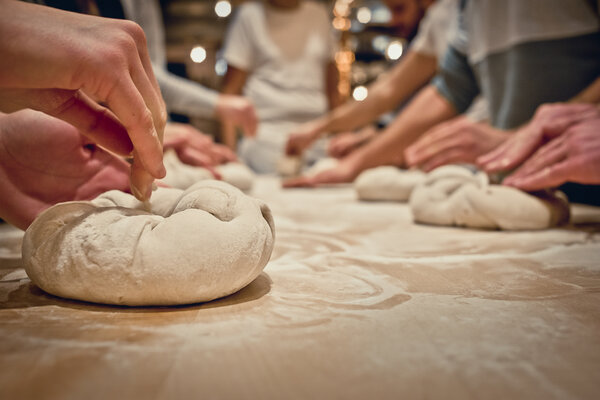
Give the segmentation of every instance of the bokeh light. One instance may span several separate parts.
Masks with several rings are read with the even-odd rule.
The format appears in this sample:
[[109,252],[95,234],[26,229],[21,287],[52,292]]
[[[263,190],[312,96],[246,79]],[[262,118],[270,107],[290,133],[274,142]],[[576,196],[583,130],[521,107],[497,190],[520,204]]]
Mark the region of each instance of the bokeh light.
[[352,95],[355,100],[358,101],[362,101],[366,99],[368,95],[368,89],[364,86],[360,85],[362,86],[357,86],[353,91]]
[[206,58],[207,54],[205,49],[201,46],[197,46],[192,49],[190,53],[190,57],[194,63],[202,63]]
[[230,15],[232,10],[232,7],[229,1],[225,0],[220,0],[215,4],[215,8],[214,8],[216,15],[223,18]]

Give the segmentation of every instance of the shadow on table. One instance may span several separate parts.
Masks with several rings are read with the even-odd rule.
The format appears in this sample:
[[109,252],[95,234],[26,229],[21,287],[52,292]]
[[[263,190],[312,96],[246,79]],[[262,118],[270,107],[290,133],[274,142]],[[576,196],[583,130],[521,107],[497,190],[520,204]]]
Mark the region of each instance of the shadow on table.
[[45,306],[55,306],[87,311],[119,312],[128,313],[152,313],[197,310],[233,306],[258,300],[270,292],[272,282],[267,273],[263,272],[248,285],[237,292],[228,296],[208,302],[173,306],[130,306],[106,305],[62,298],[46,293],[28,280],[24,280],[21,286],[9,293],[6,301],[0,303],[0,310],[15,309],[22,309]]

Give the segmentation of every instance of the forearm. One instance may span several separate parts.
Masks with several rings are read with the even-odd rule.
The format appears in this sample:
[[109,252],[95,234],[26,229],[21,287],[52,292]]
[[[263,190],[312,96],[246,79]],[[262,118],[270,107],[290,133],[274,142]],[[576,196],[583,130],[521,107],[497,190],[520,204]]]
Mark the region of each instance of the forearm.
[[600,77],[599,77],[593,82],[585,89],[576,96],[570,100],[570,102],[579,103],[589,103],[600,104]]
[[419,93],[403,111],[381,134],[364,146],[350,155],[348,161],[359,171],[381,165],[404,165],[403,153],[405,149],[430,128],[437,124],[453,117],[457,114],[453,106],[430,85],[423,89]]
[[405,58],[388,73],[380,77],[368,87],[368,95],[366,99],[360,102],[354,101],[347,102],[315,122],[315,124],[321,132],[333,132],[353,130],[372,122],[384,113],[394,109],[402,102],[406,100],[433,77],[436,71],[436,58],[411,51]]
[[214,115],[217,101],[219,93],[213,90],[207,88],[193,81],[176,76],[159,67],[155,67],[154,71],[169,111],[187,115],[194,117],[210,117]]

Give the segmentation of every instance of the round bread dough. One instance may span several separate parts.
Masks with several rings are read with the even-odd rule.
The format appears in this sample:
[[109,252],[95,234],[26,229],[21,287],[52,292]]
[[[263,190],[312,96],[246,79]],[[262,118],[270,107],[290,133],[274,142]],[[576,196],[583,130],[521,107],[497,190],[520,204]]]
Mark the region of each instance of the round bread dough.
[[569,219],[569,208],[567,200],[561,192],[542,192],[535,196],[511,187],[490,184],[487,174],[483,172],[474,172],[464,167],[451,165],[438,168],[427,175],[426,179],[413,190],[409,203],[415,221],[435,225],[452,225],[479,228],[514,230],[527,230],[542,229],[566,223]]
[[213,174],[208,170],[204,168],[191,166],[180,161],[176,152],[171,149],[164,152],[163,161],[167,174],[161,181],[162,182],[174,188],[185,189],[200,181],[214,178]]
[[[163,161],[168,174],[160,181],[172,187],[182,189],[186,189],[197,182],[209,179],[214,179],[212,172],[205,168],[188,165],[180,161],[175,151],[169,149],[164,154]],[[216,166],[215,170],[221,174],[222,180],[234,186],[243,191],[247,191],[252,188],[255,178],[255,174],[244,164],[237,162],[228,163]]]
[[215,168],[222,176],[222,180],[234,186],[243,191],[249,191],[253,186],[255,179],[255,174],[251,169],[244,164],[237,162],[232,162],[220,165]]
[[335,158],[328,157],[322,158],[317,161],[303,172],[302,176],[310,177],[315,176],[322,172],[335,168],[339,164],[339,160]]
[[234,293],[254,280],[261,272],[269,260],[274,244],[274,223],[268,206],[260,201],[245,195],[235,187],[221,181],[207,180],[196,184],[186,190],[160,188],[152,195],[151,212],[144,211],[143,204],[130,195],[119,191],[108,192],[91,201],[78,201],[58,204],[43,212],[26,231],[23,242],[23,262],[27,273],[33,282],[45,291],[58,296],[93,302],[134,306],[187,304],[208,301]]
[[414,187],[425,180],[426,174],[419,170],[403,170],[393,166],[383,166],[375,168],[369,169],[361,173],[355,181],[354,186],[360,200],[377,201],[397,201],[404,202],[408,200]]
[[302,167],[303,162],[301,157],[297,156],[289,156],[285,155],[277,161],[276,169],[278,175],[284,178],[294,177],[299,175]]

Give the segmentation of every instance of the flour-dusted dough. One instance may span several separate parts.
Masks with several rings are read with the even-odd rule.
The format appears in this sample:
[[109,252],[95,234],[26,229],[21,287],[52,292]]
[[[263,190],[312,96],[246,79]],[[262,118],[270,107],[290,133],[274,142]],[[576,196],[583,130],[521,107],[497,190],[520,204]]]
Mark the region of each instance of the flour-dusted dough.
[[[203,180],[214,179],[213,175],[208,169],[188,165],[180,161],[176,153],[171,150],[167,150],[164,155],[164,164],[167,171],[167,176],[160,181],[172,187],[182,189],[186,189],[195,183]],[[255,175],[245,164],[235,162],[219,165],[214,169],[222,175],[222,180],[234,186],[243,191],[247,191],[251,189],[255,179]]]
[[191,166],[180,161],[176,152],[170,149],[164,152],[163,161],[167,174],[161,181],[162,182],[174,188],[185,189],[200,181],[214,178],[213,174],[208,170],[204,168]]
[[339,160],[335,158],[328,157],[320,159],[304,171],[302,175],[304,176],[311,177],[317,175],[322,172],[335,168],[339,164]]
[[74,299],[101,303],[131,305],[174,305],[208,301],[234,293],[248,284],[258,276],[270,258],[274,243],[274,225],[268,206],[224,182],[208,180],[197,183],[185,191],[160,188],[153,194],[150,213],[143,210],[143,205],[132,196],[118,191],[107,192],[94,200],[62,203],[52,207],[41,214],[26,231],[23,243],[23,262],[28,275],[35,284],[51,294]]
[[433,171],[426,177],[425,181],[413,190],[409,203],[415,221],[435,225],[451,225],[482,228],[513,230],[542,229],[568,222],[569,216],[568,202],[558,194],[545,192],[538,197],[510,187],[490,184],[487,175],[482,172],[473,172],[466,168],[458,166],[444,166]]
[[277,160],[276,170],[278,175],[284,178],[294,177],[299,175],[302,167],[303,162],[301,157],[297,156],[287,156],[287,155]]
[[360,174],[355,181],[354,186],[360,200],[377,201],[398,201],[403,202],[408,200],[414,187],[425,180],[426,174],[419,170],[403,170],[393,166],[383,166],[375,168],[369,169]]
[[253,186],[256,176],[252,170],[244,164],[236,162],[230,162],[232,163],[223,164],[216,167],[217,172],[221,173],[222,180],[234,186],[243,191],[249,191]]

